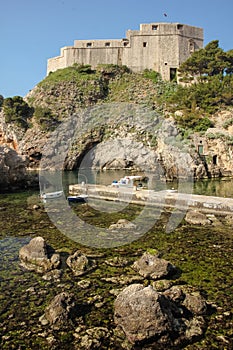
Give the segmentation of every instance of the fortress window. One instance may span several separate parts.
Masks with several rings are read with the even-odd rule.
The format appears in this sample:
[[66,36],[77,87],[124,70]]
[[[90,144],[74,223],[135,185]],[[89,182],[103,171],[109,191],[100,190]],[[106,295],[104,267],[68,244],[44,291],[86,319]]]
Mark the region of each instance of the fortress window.
[[106,42],[105,45],[107,47],[111,46],[110,45],[110,42]]
[[178,30],[182,30],[183,29],[183,25],[179,24],[178,23],[177,28]]
[[89,41],[86,45],[86,47],[92,47],[92,43],[90,42]]
[[147,42],[143,42],[143,47],[147,47]]
[[158,25],[152,25],[152,30],[157,30],[158,29]]
[[125,38],[122,39],[123,45],[123,46],[127,46],[129,44],[129,40]]
[[163,63],[166,65],[167,65],[167,62]]

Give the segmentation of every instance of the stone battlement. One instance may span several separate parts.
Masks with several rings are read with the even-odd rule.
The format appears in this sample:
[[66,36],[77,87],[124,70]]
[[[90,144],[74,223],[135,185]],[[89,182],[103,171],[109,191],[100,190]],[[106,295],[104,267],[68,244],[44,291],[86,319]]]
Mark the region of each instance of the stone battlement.
[[47,74],[58,69],[69,67],[76,63],[86,65],[91,65],[94,69],[99,64],[107,64],[124,65],[130,68],[134,72],[140,72],[146,69],[151,69],[160,73],[164,80],[171,80],[176,79],[177,68],[195,51],[203,47],[203,29],[178,23],[152,23],[148,24],[140,24],[140,30],[127,30],[125,38],[119,39],[83,40],[74,40],[74,46],[68,46],[61,48],[60,56],[48,59],[47,70]]

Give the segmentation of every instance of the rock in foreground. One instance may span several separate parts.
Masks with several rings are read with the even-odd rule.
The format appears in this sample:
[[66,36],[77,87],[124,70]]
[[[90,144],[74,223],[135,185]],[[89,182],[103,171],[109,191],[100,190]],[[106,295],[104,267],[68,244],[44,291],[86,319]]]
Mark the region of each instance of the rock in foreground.
[[45,325],[49,323],[54,329],[58,329],[63,328],[70,325],[72,321],[72,317],[74,313],[75,309],[75,303],[72,295],[67,294],[69,293],[62,292],[54,297],[54,298],[51,302],[47,307],[44,314],[40,319],[41,323]]
[[[143,345],[147,344],[147,349],[167,349],[182,348],[183,344],[188,344],[199,338],[203,335],[206,325],[203,316],[206,310],[206,304],[200,295],[191,297],[178,287],[174,287],[164,293],[159,293],[152,286],[145,287],[141,284],[134,284],[125,288],[118,296],[115,301],[115,315],[114,313],[115,322],[119,328],[123,330],[129,342],[144,349]],[[189,301],[185,302],[186,298]],[[195,313],[196,309],[199,312]]]
[[205,214],[195,210],[191,210],[187,212],[185,219],[187,223],[197,225],[207,225],[211,224],[211,222],[207,217]]
[[175,273],[176,269],[174,265],[172,265],[169,261],[160,258],[156,255],[151,254],[147,252],[145,252],[140,259],[135,262],[132,267],[135,270],[142,276],[145,278],[147,278],[155,280],[169,276]]
[[19,256],[22,266],[29,270],[33,270],[37,272],[43,273],[57,268],[60,263],[60,258],[59,254],[55,254],[49,253],[49,248],[45,241],[42,237],[35,237],[26,245],[21,248],[19,252]]

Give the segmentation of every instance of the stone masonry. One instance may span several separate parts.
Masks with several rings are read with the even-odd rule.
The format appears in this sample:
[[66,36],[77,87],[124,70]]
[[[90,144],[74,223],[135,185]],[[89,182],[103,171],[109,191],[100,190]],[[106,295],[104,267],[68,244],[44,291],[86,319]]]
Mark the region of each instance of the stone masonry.
[[160,73],[164,80],[171,80],[176,79],[177,68],[195,51],[203,47],[203,29],[197,27],[176,23],[150,23],[150,24],[140,24],[140,30],[128,30],[126,33],[126,38],[110,40],[74,40],[74,46],[68,46],[61,48],[60,56],[55,57],[48,59],[47,68],[47,74],[58,69],[69,67],[76,63],[86,65],[90,65],[94,68],[99,64],[107,64],[124,65],[130,68],[134,72],[140,72],[146,69],[151,69]]

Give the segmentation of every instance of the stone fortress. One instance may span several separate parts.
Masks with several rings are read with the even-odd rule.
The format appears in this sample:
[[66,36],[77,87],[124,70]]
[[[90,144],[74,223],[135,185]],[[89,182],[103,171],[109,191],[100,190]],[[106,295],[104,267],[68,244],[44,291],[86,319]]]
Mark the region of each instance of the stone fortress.
[[148,24],[140,24],[140,30],[128,30],[126,33],[126,38],[121,39],[99,40],[74,40],[74,46],[68,46],[61,48],[60,56],[55,57],[48,59],[47,68],[47,75],[51,72],[77,64],[90,65],[94,68],[99,64],[104,64],[125,65],[134,72],[140,72],[146,69],[151,69],[160,73],[164,80],[172,80],[176,79],[177,68],[195,51],[203,47],[203,29],[197,27],[176,23],[152,23]]

